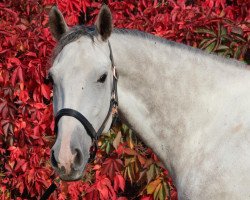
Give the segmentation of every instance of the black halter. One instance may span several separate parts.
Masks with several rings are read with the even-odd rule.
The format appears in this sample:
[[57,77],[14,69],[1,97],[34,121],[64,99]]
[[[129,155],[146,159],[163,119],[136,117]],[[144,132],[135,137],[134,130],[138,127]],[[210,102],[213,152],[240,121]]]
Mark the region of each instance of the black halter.
[[109,109],[105,119],[100,127],[97,132],[95,130],[92,125],[84,115],[83,115],[79,112],[73,109],[69,108],[64,108],[58,111],[58,112],[55,117],[55,132],[57,135],[58,131],[58,123],[61,117],[66,116],[70,116],[76,118],[84,127],[87,133],[91,138],[93,143],[90,149],[90,157],[88,161],[89,162],[93,161],[95,157],[97,149],[97,142],[104,129],[109,118],[112,113],[113,109],[115,111],[112,123],[112,125],[115,119],[116,119],[118,102],[117,89],[117,83],[118,77],[116,69],[114,64],[113,55],[110,43],[108,40],[108,44],[110,52],[110,58],[112,67],[113,77],[113,86],[111,94],[111,97]]

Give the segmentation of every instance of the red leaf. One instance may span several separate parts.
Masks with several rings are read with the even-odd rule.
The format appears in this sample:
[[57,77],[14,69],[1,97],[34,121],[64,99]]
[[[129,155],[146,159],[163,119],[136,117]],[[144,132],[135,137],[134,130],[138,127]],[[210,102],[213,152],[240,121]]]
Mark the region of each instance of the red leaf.
[[26,52],[26,56],[35,57],[36,58],[37,57],[36,53],[32,52],[28,52],[27,54]]
[[22,102],[26,103],[29,99],[29,95],[27,91],[21,90],[20,93],[19,98]]
[[144,196],[140,199],[143,200],[153,200],[153,197],[151,196]]
[[35,103],[34,106],[35,108],[40,109],[45,109],[47,106],[45,104],[41,103]]
[[51,92],[50,87],[45,84],[42,84],[41,87],[42,94],[45,98],[49,100],[50,98],[50,96]]
[[21,167],[23,172],[27,172],[26,171],[28,165],[28,162],[25,162]]
[[19,170],[20,166],[21,167],[25,164],[25,160],[23,159],[18,159],[15,167],[15,171]]
[[112,180],[113,180],[116,172],[120,172],[123,166],[123,162],[119,159],[109,158],[107,158],[103,164],[101,170],[101,174],[104,174]]
[[117,192],[119,188],[123,191],[124,191],[125,187],[125,181],[124,177],[119,174],[117,174],[114,178],[114,190]]

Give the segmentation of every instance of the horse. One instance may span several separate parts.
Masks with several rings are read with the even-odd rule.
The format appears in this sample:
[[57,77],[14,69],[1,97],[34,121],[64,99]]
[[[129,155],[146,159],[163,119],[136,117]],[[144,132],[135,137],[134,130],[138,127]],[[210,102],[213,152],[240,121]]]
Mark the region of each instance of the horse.
[[55,6],[51,10],[49,16],[50,29],[53,36],[58,42],[52,60],[52,66],[48,73],[54,81],[53,92],[53,107],[56,118],[56,125],[57,139],[51,150],[51,164],[62,180],[71,181],[79,179],[93,151],[89,151],[100,132],[107,132],[111,125],[113,116],[111,112],[116,107],[117,93],[119,97],[119,115],[132,129],[145,144],[152,148],[168,170],[176,186],[179,199],[241,199],[250,199],[250,72],[246,65],[232,59],[227,59],[190,47],[139,31],[113,28],[111,13],[108,6],[103,5],[100,10],[94,26],[76,26],[69,29],[61,13]]

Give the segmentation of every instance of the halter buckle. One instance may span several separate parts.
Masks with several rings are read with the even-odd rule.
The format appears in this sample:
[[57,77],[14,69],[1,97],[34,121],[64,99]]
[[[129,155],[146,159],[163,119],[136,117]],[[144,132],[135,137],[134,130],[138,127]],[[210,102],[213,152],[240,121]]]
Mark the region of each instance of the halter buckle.
[[116,67],[114,65],[113,67],[113,75],[116,80],[118,80]]

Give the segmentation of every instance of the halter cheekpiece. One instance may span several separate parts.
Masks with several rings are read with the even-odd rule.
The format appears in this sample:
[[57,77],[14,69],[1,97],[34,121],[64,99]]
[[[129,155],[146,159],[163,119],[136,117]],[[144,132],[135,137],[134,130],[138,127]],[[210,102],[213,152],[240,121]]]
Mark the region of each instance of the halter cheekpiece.
[[57,135],[58,131],[58,124],[61,117],[66,116],[70,116],[76,118],[84,127],[88,135],[91,137],[92,141],[92,145],[89,152],[90,152],[90,156],[88,162],[92,162],[94,159],[96,155],[97,147],[97,142],[105,127],[110,115],[114,115],[113,116],[111,127],[117,117],[118,99],[117,90],[117,86],[118,76],[114,62],[112,50],[111,46],[109,41],[108,40],[108,44],[110,52],[110,58],[112,67],[113,77],[113,85],[111,95],[110,106],[107,114],[106,117],[97,132],[95,130],[92,125],[84,115],[83,115],[79,112],[73,109],[69,108],[64,108],[58,111],[55,117],[55,130],[54,130]]

